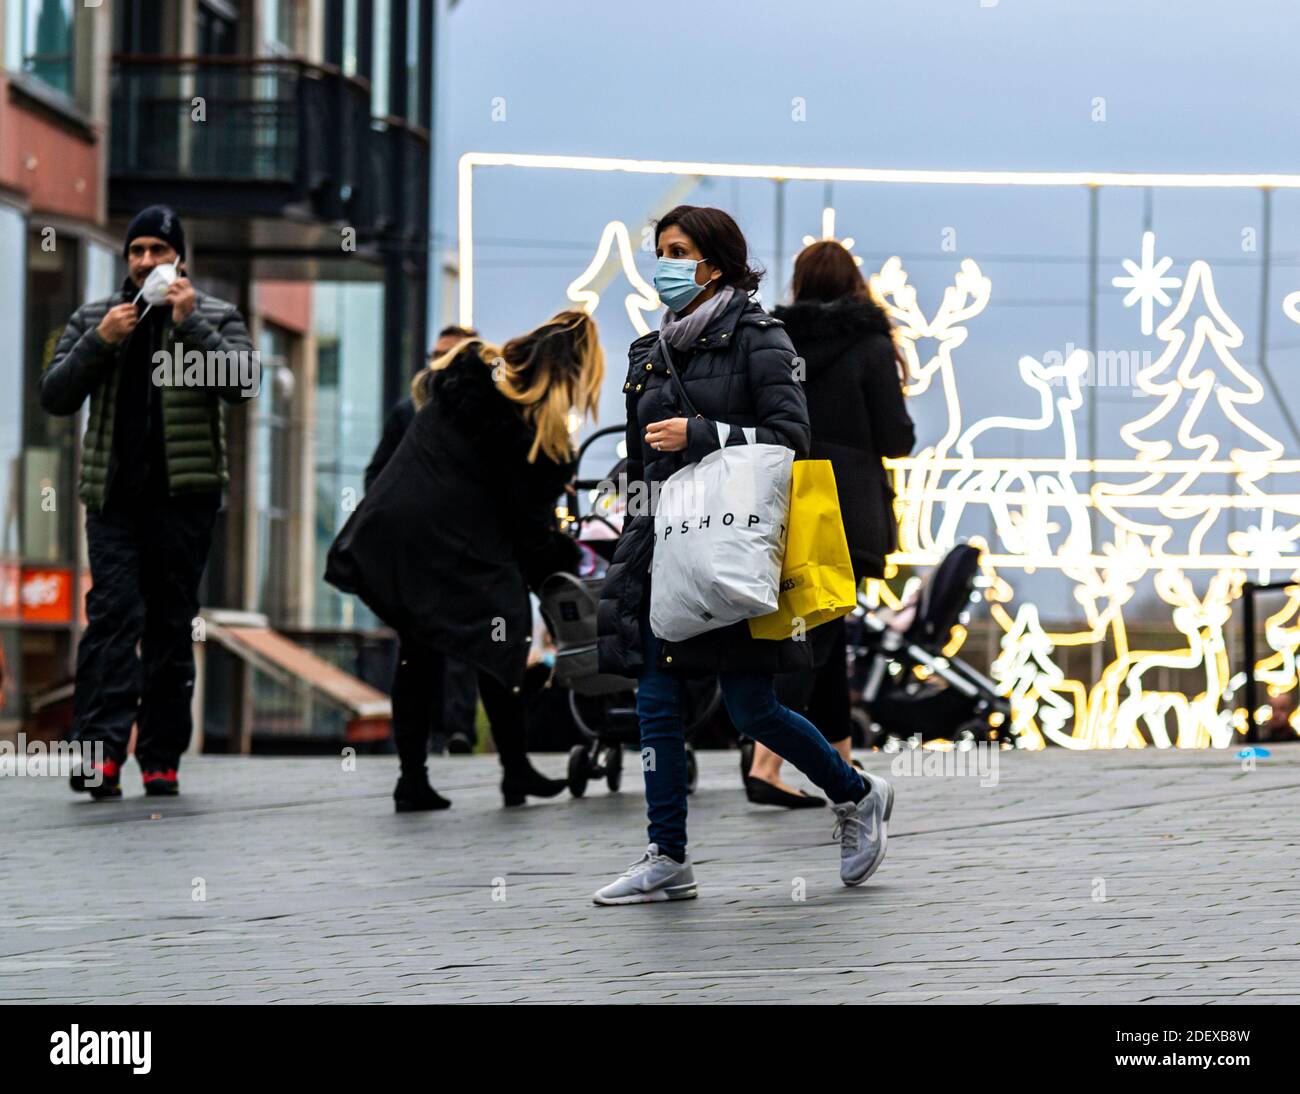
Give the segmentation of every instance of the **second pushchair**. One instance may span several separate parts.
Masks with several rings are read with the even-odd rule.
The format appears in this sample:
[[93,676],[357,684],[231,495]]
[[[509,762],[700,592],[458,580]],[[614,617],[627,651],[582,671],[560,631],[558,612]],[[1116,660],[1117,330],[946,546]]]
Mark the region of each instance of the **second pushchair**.
[[880,745],[891,737],[900,741],[946,739],[957,743],[966,740],[1006,742],[1011,731],[1010,704],[995,682],[957,657],[944,655],[955,628],[968,622],[970,609],[979,597],[980,550],[966,543],[955,546],[922,584],[914,600],[896,612],[877,610],[862,603],[862,637],[853,654],[866,665],[861,697],[871,724],[867,745]]

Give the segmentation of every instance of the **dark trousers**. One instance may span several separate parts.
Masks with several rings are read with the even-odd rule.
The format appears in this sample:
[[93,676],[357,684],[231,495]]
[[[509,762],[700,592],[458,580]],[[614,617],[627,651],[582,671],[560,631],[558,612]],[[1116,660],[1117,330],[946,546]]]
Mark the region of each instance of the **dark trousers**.
[[[431,686],[420,685],[428,696],[419,700],[421,704],[428,702],[428,722],[426,729],[433,751],[442,752],[448,738],[454,735],[462,736],[472,742],[476,739],[476,718],[479,695],[477,670],[472,664],[436,650],[415,654],[419,664],[436,679]],[[399,640],[397,651],[398,665],[408,659],[407,651]]]
[[[441,653],[400,637],[399,658],[391,694],[394,737],[403,774],[417,776],[426,770],[430,723],[444,707],[444,681]],[[478,690],[488,717],[494,742],[503,768],[509,770],[526,766],[526,709],[523,693],[506,686],[487,673],[476,670]]]
[[[659,668],[657,641],[644,617],[641,624],[644,666],[638,679],[637,704],[647,805],[649,842],[657,845],[660,851],[680,860],[685,853],[688,779],[682,711],[682,679]],[[727,713],[738,731],[761,743],[796,766],[835,803],[860,801],[868,791],[863,779],[806,719],[777,702],[772,675],[756,672],[733,671],[720,673],[718,679]]]
[[776,677],[776,691],[780,702],[808,718],[832,744],[849,739],[852,735],[851,709],[849,699],[845,621],[842,617],[812,629],[806,636],[812,646],[815,666],[811,669],[781,674]]
[[210,547],[218,500],[208,498],[188,500],[171,499],[139,508],[87,512],[86,529],[92,586],[86,597],[87,625],[77,650],[73,739],[104,742],[106,760],[125,761],[132,723],[138,724],[137,758],[144,769],[175,769],[192,736],[191,706],[194,684],[193,621],[199,610],[198,588]]
[[478,699],[478,671],[472,664],[451,656],[441,655],[442,667],[443,694],[440,709],[434,710],[433,725],[436,732],[441,731],[445,736],[462,735],[473,741],[475,737],[475,723]]

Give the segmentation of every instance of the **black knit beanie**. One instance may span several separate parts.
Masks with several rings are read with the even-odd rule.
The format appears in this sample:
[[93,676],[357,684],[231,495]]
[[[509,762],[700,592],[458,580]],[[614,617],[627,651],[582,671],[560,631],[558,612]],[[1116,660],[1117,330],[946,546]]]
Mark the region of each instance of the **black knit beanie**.
[[185,259],[185,235],[179,216],[169,207],[162,205],[153,205],[142,210],[133,218],[127,229],[123,250],[124,257],[128,255],[132,241],[140,237],[154,237],[164,240],[176,250],[180,259]]

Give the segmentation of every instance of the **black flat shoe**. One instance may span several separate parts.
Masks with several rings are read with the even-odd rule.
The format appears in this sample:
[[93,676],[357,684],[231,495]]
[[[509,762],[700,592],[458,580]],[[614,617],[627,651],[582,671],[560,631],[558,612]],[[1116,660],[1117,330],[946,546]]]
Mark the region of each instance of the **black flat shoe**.
[[398,781],[394,794],[395,809],[398,813],[447,809],[452,805],[451,801],[442,797],[431,786],[425,778],[401,776]]
[[823,798],[803,793],[789,793],[763,780],[750,776],[745,779],[746,796],[750,802],[757,804],[779,806],[792,809],[813,808],[821,808],[827,804]]
[[543,775],[528,764],[525,768],[506,772],[502,778],[501,790],[505,806],[511,807],[524,805],[527,796],[542,798],[552,798],[561,793],[568,785],[566,779],[552,779]]

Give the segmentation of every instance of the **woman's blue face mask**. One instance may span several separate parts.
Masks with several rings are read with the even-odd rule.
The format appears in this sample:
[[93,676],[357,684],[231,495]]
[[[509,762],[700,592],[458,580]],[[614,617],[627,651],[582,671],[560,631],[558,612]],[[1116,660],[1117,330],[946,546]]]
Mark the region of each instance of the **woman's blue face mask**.
[[654,287],[664,305],[676,315],[689,305],[708,287],[708,283],[700,284],[696,282],[695,277],[698,261],[687,259],[671,259],[660,257],[657,262],[653,278]]

